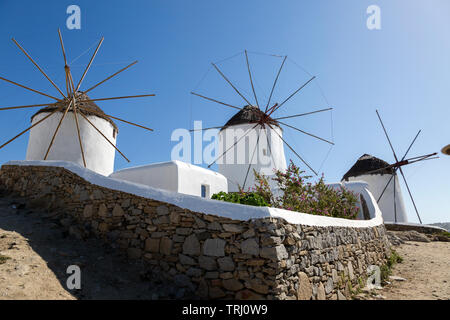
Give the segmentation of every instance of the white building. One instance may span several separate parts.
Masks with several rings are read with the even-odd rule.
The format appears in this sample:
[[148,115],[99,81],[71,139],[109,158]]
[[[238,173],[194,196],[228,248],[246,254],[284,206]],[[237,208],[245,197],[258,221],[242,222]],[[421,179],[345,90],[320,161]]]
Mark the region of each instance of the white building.
[[214,171],[180,161],[171,161],[152,164],[129,168],[117,171],[110,175],[111,178],[137,183],[160,189],[207,198],[209,198],[215,193],[222,191],[226,192],[228,190],[227,179],[222,175]]
[[[228,191],[233,192],[238,191],[240,186],[246,190],[250,187],[254,186],[255,182],[253,170],[268,176],[273,176],[274,170],[279,170],[283,171],[287,169],[283,142],[280,137],[283,132],[275,120],[269,119],[270,127],[266,124],[264,128],[259,125],[255,126],[265,115],[259,108],[252,106],[246,106],[232,117],[221,130],[219,134],[219,156],[226,152],[224,156],[217,161],[218,167],[218,171],[228,179]],[[246,137],[236,143],[246,133]],[[269,180],[273,185],[273,180]]]
[[[85,120],[82,116],[78,115],[81,139],[84,150],[85,159],[87,168],[104,175],[110,175],[114,170],[114,166],[115,150],[94,127]],[[46,160],[58,160],[74,162],[84,167],[73,110],[69,110],[59,129],[51,149]],[[31,129],[29,139],[26,157],[26,160],[44,160],[47,151],[53,136],[60,120],[64,112],[57,112],[39,124]],[[117,126],[108,117],[96,115],[105,113],[93,102],[84,102],[79,105],[86,107],[93,112],[78,109],[115,145],[118,131]],[[32,116],[32,125],[40,120],[60,106],[58,103],[44,108],[40,110]],[[87,95],[79,93],[76,99],[83,100],[89,99]]]
[[[390,165],[386,162],[370,155],[365,154],[360,157],[350,170],[345,174],[342,180],[349,181],[363,181],[367,183],[369,191],[371,192],[378,204],[383,216],[383,219],[388,222],[407,222],[407,216],[398,178],[393,168],[386,169],[372,173],[372,171],[385,168]],[[378,200],[387,184],[387,187],[379,201]],[[395,196],[395,211],[394,208],[394,194]]]

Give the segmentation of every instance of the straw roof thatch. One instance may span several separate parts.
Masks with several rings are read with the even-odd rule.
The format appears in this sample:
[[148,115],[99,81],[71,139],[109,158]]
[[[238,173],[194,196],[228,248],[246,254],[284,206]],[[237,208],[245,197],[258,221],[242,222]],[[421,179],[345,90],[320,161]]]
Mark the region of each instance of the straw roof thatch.
[[[355,177],[366,174],[371,171],[381,169],[390,165],[385,161],[370,155],[365,154],[360,157],[357,161],[343,177],[342,180],[348,180],[349,177]],[[394,170],[392,167],[373,173],[369,174],[394,174]]]
[[[77,104],[85,109],[78,108],[77,111],[82,113],[87,116],[96,116],[110,122],[116,131],[117,134],[118,128],[116,124],[109,118],[105,114],[100,107],[97,106],[94,101],[82,102],[77,102],[83,100],[88,100],[90,99],[85,93],[81,92],[77,92],[76,96]],[[58,108],[62,105],[67,105],[67,101],[63,101],[61,102],[57,102],[41,109],[34,114],[31,118],[31,121],[37,115],[41,113],[51,112]],[[68,112],[73,112],[72,107]]]
[[[238,112],[223,126],[221,130],[223,130],[231,126],[235,125],[252,123],[256,123],[260,122],[263,117],[265,117],[265,113],[258,108],[259,107],[251,106],[247,105]],[[269,117],[263,122],[280,127],[277,121]]]

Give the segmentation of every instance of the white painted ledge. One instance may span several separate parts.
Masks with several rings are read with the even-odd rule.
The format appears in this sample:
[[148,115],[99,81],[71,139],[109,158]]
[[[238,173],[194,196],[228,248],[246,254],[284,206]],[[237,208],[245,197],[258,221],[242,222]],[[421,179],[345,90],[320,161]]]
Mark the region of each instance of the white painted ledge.
[[267,207],[259,207],[237,204],[193,196],[162,190],[139,184],[111,178],[98,174],[75,163],[62,161],[10,161],[3,165],[28,166],[62,167],[77,175],[92,184],[114,190],[120,191],[149,199],[168,203],[190,211],[213,215],[244,221],[255,219],[271,217],[282,218],[288,222],[294,224],[323,227],[331,226],[342,227],[368,228],[377,226],[383,224],[382,215],[372,195],[367,190],[367,196],[370,198],[375,210],[375,217],[369,220],[353,220],[314,215]]

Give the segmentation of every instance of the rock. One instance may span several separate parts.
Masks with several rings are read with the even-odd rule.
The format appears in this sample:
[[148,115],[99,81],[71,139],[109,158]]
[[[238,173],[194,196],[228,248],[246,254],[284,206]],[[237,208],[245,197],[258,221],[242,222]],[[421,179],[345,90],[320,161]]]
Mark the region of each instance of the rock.
[[217,265],[215,259],[210,257],[204,256],[200,256],[199,259],[199,265],[201,268],[209,271],[218,269],[217,268]]
[[158,215],[167,215],[169,214],[169,210],[167,206],[161,205],[156,208],[156,211]]
[[159,252],[160,244],[160,239],[151,238],[147,238],[145,242],[145,251],[151,252],[153,253],[157,253]]
[[310,300],[312,295],[312,289],[310,281],[308,276],[303,272],[299,272],[298,275],[299,280],[297,292],[297,299],[300,300]]
[[350,280],[353,280],[354,278],[354,273],[353,266],[350,260],[348,263],[348,273]]
[[334,285],[332,277],[329,277],[325,285],[325,293],[328,294],[332,292],[333,291]]
[[238,291],[244,288],[244,286],[239,280],[235,279],[227,279],[222,282],[224,288],[230,291]]
[[203,249],[203,254],[209,256],[214,256],[218,257],[223,256],[225,255],[224,251],[225,245],[225,241],[221,239],[208,239],[204,242]]
[[102,217],[106,217],[108,212],[108,210],[105,204],[104,205],[103,203],[99,205],[98,213],[97,211],[98,216]]
[[243,290],[242,290],[236,293],[235,298],[235,300],[264,300],[264,298],[263,296],[252,291],[247,289]]
[[241,235],[245,238],[248,238],[256,236],[255,235],[255,233],[254,229],[250,228],[252,229],[249,229]]
[[185,240],[183,244],[183,254],[188,255],[193,255],[197,256],[200,255],[200,244],[196,236],[194,235],[189,235]]
[[217,261],[219,265],[220,270],[225,271],[234,271],[235,267],[235,265],[231,257],[227,256],[228,257],[219,258]]
[[201,269],[197,268],[190,268],[186,271],[186,275],[187,275],[191,277],[198,277],[202,276],[203,271]]
[[181,235],[188,235],[192,233],[192,229],[190,228],[176,228],[176,234]]
[[395,276],[389,276],[389,279],[393,281],[406,281],[406,279],[401,277]]
[[124,211],[123,211],[122,207],[117,204],[116,204],[114,208],[113,207],[112,215],[115,217],[120,217],[124,215]]
[[194,259],[188,256],[181,254],[178,255],[179,259],[179,262],[184,265],[195,265],[196,263]]
[[165,237],[161,239],[160,246],[160,253],[166,255],[170,255],[172,250],[172,240],[169,238],[167,237]]
[[339,290],[337,290],[337,299],[340,300],[347,300],[344,294],[341,294],[343,293]]
[[140,258],[142,253],[140,248],[128,248],[127,251],[128,257],[131,259],[136,259]]
[[282,242],[280,237],[275,237],[271,236],[269,237],[263,237],[261,240],[261,244],[264,246],[280,245]]
[[84,208],[83,213],[83,217],[86,218],[90,218],[92,216],[93,210],[93,206],[91,205],[86,205]]
[[210,287],[208,291],[209,291],[209,296],[211,299],[215,299],[222,298],[226,296],[224,291],[218,287]]
[[227,232],[235,233],[239,233],[243,232],[244,228],[241,226],[237,224],[223,224],[223,229]]
[[273,261],[277,261],[282,260],[288,258],[288,254],[286,250],[284,245],[278,245],[280,246],[272,247],[265,247],[261,249],[260,254],[261,257],[270,259]]
[[243,254],[247,254],[257,256],[259,255],[259,250],[260,252],[259,246],[255,238],[251,238],[246,240],[241,243],[241,251]]
[[317,289],[317,300],[324,300],[326,299],[325,290],[322,282],[321,281]]

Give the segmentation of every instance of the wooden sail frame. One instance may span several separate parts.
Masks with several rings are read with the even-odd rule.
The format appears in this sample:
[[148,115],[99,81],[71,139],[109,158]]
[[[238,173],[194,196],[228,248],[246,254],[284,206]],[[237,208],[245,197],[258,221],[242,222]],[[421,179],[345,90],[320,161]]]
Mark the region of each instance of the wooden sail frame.
[[[21,136],[36,126],[43,123],[48,119],[58,113],[62,114],[45,154],[44,160],[47,160],[48,157],[60,128],[69,110],[73,112],[76,129],[76,133],[79,143],[84,166],[87,167],[84,147],[80,131],[78,115],[85,119],[89,125],[93,127],[107,142],[113,146],[126,161],[131,162],[106,136],[103,132],[94,125],[83,112],[87,112],[87,108],[83,106],[83,103],[97,101],[101,101],[149,97],[156,96],[153,94],[145,94],[124,96],[87,99],[77,99],[82,94],[79,90],[105,38],[101,38],[82,75],[75,86],[70,67],[67,62],[67,57],[62,35],[60,29],[57,29],[64,61],[64,67],[66,87],[66,95],[54,82],[16,39],[12,38],[12,40],[16,45],[61,95],[61,99],[0,76],[1,80],[55,100],[45,104],[35,104],[7,107],[1,107],[0,111],[23,109],[55,105],[55,101],[59,105],[52,112],[0,146],[1,149]],[[89,109],[89,113],[104,117],[111,121],[113,119],[150,131],[154,130],[147,127],[136,123]],[[135,61],[99,82],[82,93],[84,94],[92,90],[126,70],[137,63],[139,61]]]

